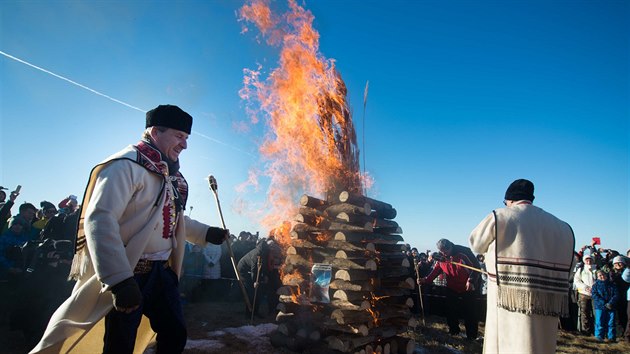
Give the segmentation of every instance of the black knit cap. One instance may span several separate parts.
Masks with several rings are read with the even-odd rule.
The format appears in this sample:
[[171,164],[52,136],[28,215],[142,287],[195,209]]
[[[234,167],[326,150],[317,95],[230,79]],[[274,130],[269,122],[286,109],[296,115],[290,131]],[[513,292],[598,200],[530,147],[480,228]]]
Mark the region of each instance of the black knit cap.
[[513,201],[524,200],[533,201],[535,197],[534,196],[534,186],[532,182],[528,180],[524,179],[518,179],[511,183],[509,187],[507,188],[504,199]]
[[161,126],[178,130],[190,134],[192,125],[192,117],[177,106],[173,105],[159,105],[159,106],[151,110],[146,113],[146,128],[154,126]]

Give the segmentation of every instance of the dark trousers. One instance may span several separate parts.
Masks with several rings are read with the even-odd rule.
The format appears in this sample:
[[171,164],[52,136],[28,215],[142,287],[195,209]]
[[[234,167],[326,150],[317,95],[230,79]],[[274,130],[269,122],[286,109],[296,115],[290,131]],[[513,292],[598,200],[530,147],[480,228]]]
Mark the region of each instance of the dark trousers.
[[138,328],[143,314],[149,318],[151,327],[157,334],[157,348],[156,353],[161,354],[180,353],[184,350],[187,336],[178,286],[178,280],[176,274],[169,268],[164,268],[163,264],[156,262],[150,272],[146,274],[138,274],[134,276],[139,285],[143,295],[143,302],[140,308],[129,314],[112,309],[105,317],[104,353],[118,354],[133,353]]
[[467,338],[475,340],[478,334],[478,319],[476,315],[475,306],[474,302],[476,294],[475,292],[470,292],[458,293],[446,287],[446,312],[447,322],[450,334],[457,334],[460,332],[459,323],[460,314],[463,315],[466,331]]
[[592,334],[593,332],[593,310],[592,299],[590,296],[579,294],[578,301],[580,313],[580,328],[583,333]]
[[630,301],[627,301],[627,307],[626,311],[628,320],[626,324],[625,333],[624,335],[627,342],[630,342]]

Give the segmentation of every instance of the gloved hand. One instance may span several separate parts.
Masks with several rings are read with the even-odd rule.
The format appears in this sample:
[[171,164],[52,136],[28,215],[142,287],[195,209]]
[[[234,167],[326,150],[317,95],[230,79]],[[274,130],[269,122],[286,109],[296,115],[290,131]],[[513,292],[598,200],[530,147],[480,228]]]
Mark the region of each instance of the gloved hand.
[[205,240],[213,244],[220,245],[230,236],[229,230],[216,227],[209,227],[206,233],[206,235]]
[[610,310],[614,309],[613,308],[612,304],[608,303],[606,304],[605,305],[606,309]]
[[129,313],[137,309],[142,302],[142,294],[137,283],[133,277],[131,277],[113,286],[111,289],[113,296],[113,305],[116,310],[122,312]]

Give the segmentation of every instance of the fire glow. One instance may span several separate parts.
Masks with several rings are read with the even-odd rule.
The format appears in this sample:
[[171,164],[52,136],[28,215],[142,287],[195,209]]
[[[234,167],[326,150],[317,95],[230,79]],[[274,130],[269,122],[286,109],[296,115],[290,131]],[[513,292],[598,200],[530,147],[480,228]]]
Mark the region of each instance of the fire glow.
[[[270,180],[266,206],[267,214],[262,217],[262,225],[272,230],[284,220],[290,220],[296,213],[295,202],[301,193],[324,196],[332,190],[343,189],[353,192],[363,191],[365,179],[360,174],[356,135],[346,97],[347,89],[332,60],[319,53],[319,34],[313,27],[313,15],[292,0],[288,0],[288,12],[279,16],[271,10],[267,0],[251,0],[239,10],[239,21],[256,26],[268,45],[280,47],[279,65],[266,78],[262,79],[262,66],[255,70],[245,69],[244,86],[239,95],[246,102],[252,123],[257,123],[263,116],[269,129],[259,151],[266,162],[264,173]],[[286,245],[290,242],[289,231],[276,236],[279,242]],[[247,26],[242,32],[248,32]]]

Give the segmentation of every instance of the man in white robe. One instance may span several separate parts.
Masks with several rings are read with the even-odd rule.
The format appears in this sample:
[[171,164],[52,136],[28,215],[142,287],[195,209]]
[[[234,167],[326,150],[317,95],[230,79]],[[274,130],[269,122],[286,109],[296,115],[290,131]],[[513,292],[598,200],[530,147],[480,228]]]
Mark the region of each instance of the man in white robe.
[[557,343],[558,317],[568,313],[568,292],[575,240],[572,230],[568,224],[532,204],[534,197],[534,184],[528,180],[520,179],[513,182],[506,191],[504,203],[507,207],[494,210],[472,231],[469,240],[473,251],[485,255],[486,265],[488,273],[487,307],[484,342],[484,353],[555,353]]

